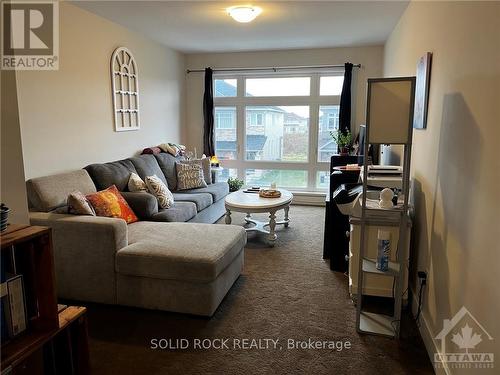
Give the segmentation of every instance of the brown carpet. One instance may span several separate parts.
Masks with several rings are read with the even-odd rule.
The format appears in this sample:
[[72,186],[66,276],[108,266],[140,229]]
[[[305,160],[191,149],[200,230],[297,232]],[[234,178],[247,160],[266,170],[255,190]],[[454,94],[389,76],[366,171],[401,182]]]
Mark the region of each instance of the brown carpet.
[[[288,229],[280,228],[275,248],[268,248],[260,234],[250,233],[246,250],[244,271],[211,319],[178,314],[113,306],[89,305],[89,330],[93,374],[422,374],[433,373],[431,364],[413,322],[407,319],[401,340],[358,334],[355,329],[355,308],[348,295],[347,280],[343,274],[330,271],[327,263],[322,260],[322,248],[324,209],[317,207],[292,206],[290,212],[291,223]],[[328,349],[306,349],[290,350],[287,346],[287,339],[309,340],[350,341],[352,348],[339,351]],[[242,339],[280,339],[281,349],[232,349],[233,338]],[[153,338],[177,339],[185,338],[190,340],[190,350],[151,350],[150,343]],[[230,338],[230,350],[193,350],[193,338]],[[233,214],[233,224],[243,223],[243,215]]]

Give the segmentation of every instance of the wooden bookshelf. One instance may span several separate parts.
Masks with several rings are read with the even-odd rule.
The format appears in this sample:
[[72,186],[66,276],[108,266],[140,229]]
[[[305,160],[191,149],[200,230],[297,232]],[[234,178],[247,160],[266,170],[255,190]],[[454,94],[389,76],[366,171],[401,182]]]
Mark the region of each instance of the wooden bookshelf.
[[5,231],[0,234],[1,252],[10,252],[15,259],[17,270],[23,277],[27,323],[27,330],[1,344],[1,368],[2,374],[87,374],[89,370],[89,360],[86,309],[82,307],[70,306],[58,310],[55,285],[51,229],[46,227],[11,224]]

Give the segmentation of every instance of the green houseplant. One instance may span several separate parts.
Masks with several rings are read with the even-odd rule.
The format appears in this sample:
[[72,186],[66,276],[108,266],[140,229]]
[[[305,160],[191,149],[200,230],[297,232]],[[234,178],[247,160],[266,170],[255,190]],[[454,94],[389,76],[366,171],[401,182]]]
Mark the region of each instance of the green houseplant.
[[244,183],[244,181],[237,178],[232,178],[230,177],[227,181],[227,182],[229,186],[229,191],[232,192],[238,191],[243,185]]
[[340,154],[343,155],[348,155],[352,142],[352,135],[350,131],[348,129],[345,133],[340,130],[336,130],[334,131],[330,131],[330,135],[333,139],[340,149]]

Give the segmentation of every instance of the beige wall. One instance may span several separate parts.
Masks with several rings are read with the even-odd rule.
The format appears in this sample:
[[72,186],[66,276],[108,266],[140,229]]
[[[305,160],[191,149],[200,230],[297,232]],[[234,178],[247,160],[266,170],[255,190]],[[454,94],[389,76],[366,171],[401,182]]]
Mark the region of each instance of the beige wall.
[[0,133],[1,143],[1,154],[0,201],[5,204],[10,208],[9,217],[9,222],[13,223],[28,224],[28,211],[24,170],[23,165],[23,160],[18,108],[16,89],[16,79],[15,72],[2,70],[0,76],[0,85],[1,89],[0,98],[0,115],[1,129]]
[[[184,59],[183,55],[145,38],[129,30],[68,3],[60,2],[60,69],[56,71],[30,71],[18,72],[18,87],[20,118],[26,179],[83,167],[89,163],[110,161],[131,156],[145,147],[167,141],[180,142],[180,125],[183,121]],[[139,71],[141,129],[137,131],[114,132],[110,72],[110,58],[113,50],[120,46],[126,46],[134,53]]]
[[443,319],[450,319],[463,305],[474,315],[496,340],[496,360],[499,354],[500,326],[497,321],[500,310],[500,287],[498,281],[500,258],[499,234],[500,230],[500,164],[499,160],[500,118],[500,3],[412,2],[392,33],[385,46],[384,69],[385,76],[415,75],[417,59],[427,51],[433,52],[427,130],[415,130],[412,158],[412,172],[417,184],[416,223],[414,257],[419,269],[429,272],[428,285],[424,295],[422,334],[428,345],[433,352],[431,339],[442,329]]
[[[366,78],[381,77],[383,66],[383,46],[371,46],[369,47],[314,49],[252,52],[201,54],[191,54],[186,56],[186,68],[193,69],[209,67],[249,67],[336,64],[342,64],[348,61],[362,64],[362,69],[353,69],[353,94],[356,100],[353,100],[352,121],[353,127],[364,123],[365,115],[366,85]],[[202,149],[203,123],[202,105],[204,88],[204,73],[190,73],[186,79],[186,120],[184,125],[183,140],[189,148],[197,147],[198,151]]]

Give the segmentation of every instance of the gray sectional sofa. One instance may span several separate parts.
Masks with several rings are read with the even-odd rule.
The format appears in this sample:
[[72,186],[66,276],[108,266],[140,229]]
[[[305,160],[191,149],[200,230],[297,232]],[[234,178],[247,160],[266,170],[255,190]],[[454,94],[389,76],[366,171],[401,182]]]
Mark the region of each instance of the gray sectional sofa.
[[[209,185],[205,188],[177,191],[177,181],[175,167],[175,162],[180,161],[179,157],[174,157],[167,153],[153,155],[142,155],[118,161],[100,164],[92,164],[85,168],[94,182],[97,190],[103,190],[114,184],[122,192],[127,190],[127,185],[131,171],[137,174],[143,179],[147,176],[156,175],[166,184],[173,193],[175,201],[174,206],[168,209],[159,210],[155,205],[156,198],[149,194],[134,195],[128,194],[123,195],[142,220],[177,222],[192,222],[215,223],[224,213],[224,198],[230,192],[227,182],[217,182]],[[139,199],[143,199],[142,205]]]
[[[227,183],[215,183],[203,188],[180,192],[176,191],[175,158],[168,154],[144,155],[110,163],[90,165],[81,170],[28,180],[27,185],[31,224],[48,226],[53,229],[54,253],[58,296],[63,298],[110,304],[117,304],[208,316],[212,315],[241,272],[243,264],[246,235],[242,227],[227,225],[213,225],[224,213],[224,198],[228,193]],[[87,195],[115,184],[141,221],[127,225],[123,219],[63,214],[68,194],[77,190]],[[131,172],[137,173],[142,178],[154,174],[167,183],[175,198],[175,205],[168,209],[158,209],[156,198],[148,193],[127,193],[127,183]]]

